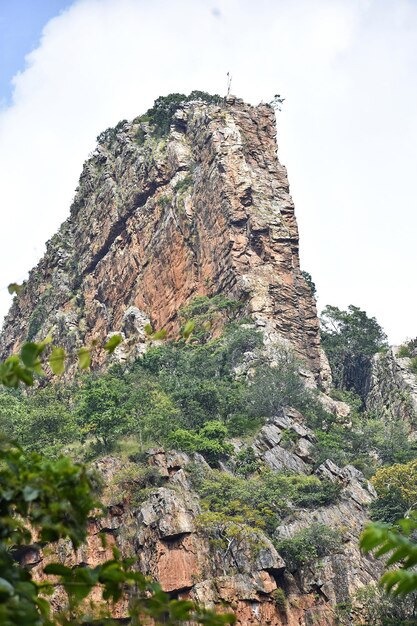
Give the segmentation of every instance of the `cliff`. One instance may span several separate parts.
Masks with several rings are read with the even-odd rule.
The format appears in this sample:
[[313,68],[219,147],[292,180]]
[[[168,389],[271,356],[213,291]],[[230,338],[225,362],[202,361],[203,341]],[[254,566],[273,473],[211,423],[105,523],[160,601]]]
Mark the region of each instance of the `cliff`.
[[[286,171],[278,160],[274,111],[269,105],[250,106],[231,96],[225,101],[189,101],[177,106],[163,129],[148,114],[103,132],[96,150],[85,164],[69,217],[48,244],[46,253],[14,301],[2,331],[0,349],[3,358],[16,351],[24,341],[38,340],[49,334],[72,355],[81,347],[119,331],[125,338],[115,357],[128,364],[145,351],[147,323],[177,338],[181,322],[179,311],[196,297],[220,295],[244,303],[240,314],[247,332],[262,331],[263,345],[243,348],[225,376],[233,386],[235,379],[250,381],[257,363],[271,365],[281,345],[292,348],[305,367],[296,366],[309,385],[327,388],[330,378],[327,362],[321,351],[315,300],[300,270],[298,232]],[[282,402],[263,420],[256,433],[229,440],[214,460],[201,454],[154,447],[135,457],[106,456],[94,462],[105,483],[106,516],[92,519],[88,543],[75,556],[67,545],[59,544],[54,557],[66,565],[95,564],[106,559],[116,543],[125,557],[133,557],[137,568],[156,579],[173,597],[194,598],[206,605],[234,611],[239,625],[329,626],[341,622],[339,607],[350,606],[358,589],[378,580],[381,565],[359,553],[358,537],[368,517],[368,506],[376,497],[375,491],[361,472],[350,464],[340,467],[329,459],[317,463],[321,444],[306,415]],[[236,510],[212,506],[196,478],[224,482],[237,497]],[[323,396],[331,422],[347,423],[349,407]],[[26,552],[24,559],[42,578],[42,568],[53,552]],[[279,550],[290,539],[303,542],[305,555],[296,562]],[[264,502],[246,503],[245,483],[268,494]],[[186,424],[188,436],[202,437],[204,418]],[[246,475],[239,474],[236,460],[241,452],[254,465]],[[166,393],[168,418],[181,413]],[[80,430],[90,446],[96,423]],[[113,616],[125,619],[127,600],[120,603]],[[52,600],[56,609],[64,602],[58,590]],[[108,414],[116,420],[120,408],[117,401]],[[92,368],[106,367],[98,352]],[[100,545],[99,533],[107,535],[108,547]],[[70,379],[77,370],[75,361],[68,370]],[[151,393],[157,389],[153,374]],[[215,339],[223,329],[214,328]],[[316,544],[309,544],[313,532]]]
[[[133,464],[114,457],[105,457],[94,464],[106,486],[104,496],[106,515],[91,520],[88,543],[74,555],[69,544],[61,544],[53,553],[49,547],[46,556],[30,551],[25,555],[25,563],[33,568],[41,579],[44,564],[52,560],[71,567],[85,563],[93,567],[111,557],[113,545],[117,545],[124,557],[132,558],[142,572],[159,581],[163,589],[175,598],[192,599],[221,611],[231,611],[237,616],[236,626],[333,626],[344,623],[342,607],[349,606],[360,588],[376,582],[382,572],[381,564],[360,554],[357,539],[367,519],[367,505],[376,497],[373,488],[360,472],[350,465],[341,470],[330,460],[318,467],[314,475],[338,485],[340,492],[334,503],[317,507],[314,511],[298,506],[274,531],[274,540],[291,538],[314,523],[318,524],[319,542],[324,546],[326,539],[322,534],[325,528],[340,534],[340,541],[319,558],[295,567],[282,558],[266,533],[229,520],[225,522],[215,518],[211,525],[202,523],[204,504],[195,489],[192,476],[199,471],[208,478],[212,470],[200,454],[190,455],[179,452],[150,448],[143,463],[155,471],[162,485],[143,492]],[[314,440],[313,434],[302,425],[302,416],[291,410],[271,420],[253,441],[255,454],[268,468],[313,473],[313,466],[305,450]],[[299,433],[298,453],[288,453],[280,444],[284,429]],[[112,611],[113,617],[126,618],[129,600],[126,596]],[[57,590],[51,600],[57,611],[66,600],[61,590]],[[357,609],[355,625],[363,623]],[[99,535],[104,535],[107,540],[104,547]],[[232,470],[224,468],[225,473],[232,477]],[[228,536],[226,525],[230,524]]]
[[410,368],[410,357],[401,355],[399,347],[390,347],[387,352],[375,355],[372,361],[368,385],[369,389],[366,399],[367,407],[388,419],[392,417],[405,423],[413,439],[416,437],[417,409],[417,378]]
[[177,109],[168,133],[160,137],[152,131],[145,116],[103,133],[96,151],[85,164],[69,217],[48,244],[45,256],[30,274],[21,294],[17,296],[6,319],[0,341],[0,352],[4,357],[17,350],[24,340],[39,339],[49,333],[69,351],[114,332],[122,332],[126,338],[126,356],[140,353],[144,326],[149,319],[156,329],[166,328],[172,336],[178,329],[178,310],[197,295],[223,294],[245,302],[245,308],[259,326],[267,326],[282,340],[289,341],[318,380],[320,376],[319,328],[314,299],[300,271],[298,231],[285,168],[278,162],[274,110],[268,105],[250,106],[231,96],[223,104],[209,104],[199,101],[186,103]]

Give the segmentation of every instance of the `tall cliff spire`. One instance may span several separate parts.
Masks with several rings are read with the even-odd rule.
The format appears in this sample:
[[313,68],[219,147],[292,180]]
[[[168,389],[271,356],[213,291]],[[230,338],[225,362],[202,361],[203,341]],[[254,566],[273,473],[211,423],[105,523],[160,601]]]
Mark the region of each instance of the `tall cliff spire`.
[[175,331],[178,309],[197,295],[223,294],[244,300],[247,311],[260,326],[265,326],[282,339],[290,342],[317,377],[320,369],[318,323],[314,299],[300,272],[298,231],[286,171],[277,158],[276,132],[274,112],[270,105],[251,106],[231,95],[224,101],[205,102],[197,99],[176,106],[169,119],[162,116],[164,99],[156,117],[143,116],[102,133],[97,149],[84,166],[69,218],[48,244],[45,256],[32,272],[22,292],[16,299],[6,320],[1,341],[3,356],[17,349],[24,340],[38,338],[51,331],[55,341],[74,348],[96,337],[120,330],[127,336],[129,349],[134,353],[141,338],[141,329],[130,318],[150,319],[155,327]]

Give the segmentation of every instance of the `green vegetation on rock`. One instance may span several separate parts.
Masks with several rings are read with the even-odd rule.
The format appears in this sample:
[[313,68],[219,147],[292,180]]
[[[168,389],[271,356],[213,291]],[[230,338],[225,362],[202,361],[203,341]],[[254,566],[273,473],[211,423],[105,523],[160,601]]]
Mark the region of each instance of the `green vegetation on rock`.
[[370,358],[379,351],[387,347],[386,335],[375,318],[369,318],[365,311],[353,305],[349,305],[348,310],[342,310],[335,306],[327,305],[321,313],[321,333],[322,343],[330,363],[334,385],[339,389],[346,390],[354,390],[363,400],[365,392],[365,386],[370,367]]
[[273,472],[264,468],[263,471],[251,477],[244,478],[214,470],[207,476],[203,476],[197,467],[192,474],[193,484],[202,498],[202,505],[205,510],[223,515],[229,519],[242,515],[243,510],[246,520],[254,527],[264,529],[271,534],[283,519],[296,508],[315,508],[336,502],[339,496],[340,488],[337,484],[311,476],[282,472]]
[[341,549],[342,542],[340,533],[320,523],[313,523],[312,525],[294,534],[291,538],[279,540],[275,544],[278,551],[283,557],[290,570],[293,571],[316,560],[329,555]]

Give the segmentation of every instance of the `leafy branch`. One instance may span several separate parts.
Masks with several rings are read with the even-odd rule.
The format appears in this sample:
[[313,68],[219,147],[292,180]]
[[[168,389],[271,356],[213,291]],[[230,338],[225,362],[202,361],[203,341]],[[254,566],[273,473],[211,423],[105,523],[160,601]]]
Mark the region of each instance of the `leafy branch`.
[[[413,538],[414,534],[417,529],[417,515],[413,512],[410,517],[400,520],[394,525],[390,525],[379,523],[373,523],[368,525],[363,532],[360,541],[360,547],[366,553],[374,552],[374,557],[379,558],[390,555],[385,564],[386,571],[381,578],[380,582],[386,591],[395,595],[408,595],[417,589],[417,572],[414,568],[417,564],[417,544]],[[400,566],[395,569],[387,569],[395,565]]]

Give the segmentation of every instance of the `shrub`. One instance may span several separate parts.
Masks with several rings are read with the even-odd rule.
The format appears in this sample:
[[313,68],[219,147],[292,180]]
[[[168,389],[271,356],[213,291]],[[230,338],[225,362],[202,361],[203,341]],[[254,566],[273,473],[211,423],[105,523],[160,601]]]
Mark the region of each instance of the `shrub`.
[[296,533],[293,537],[276,542],[276,547],[278,551],[284,559],[289,569],[293,571],[311,562],[340,550],[342,544],[340,534],[323,524],[315,523],[310,526]]
[[292,451],[295,447],[299,437],[295,431],[290,429],[284,429],[281,434],[280,446],[288,450]]
[[132,427],[132,421],[126,410],[126,403],[129,391],[125,381],[111,374],[98,375],[92,374],[84,378],[84,383],[80,388],[77,394],[77,420],[85,437],[93,435],[99,445],[105,452],[111,450],[119,437],[130,432]]
[[157,200],[157,204],[163,208],[165,208],[170,205],[171,200],[169,196],[164,194],[162,195],[160,195]]
[[218,421],[209,421],[197,432],[190,431],[183,429],[177,429],[171,433],[168,441],[174,448],[188,452],[198,452],[204,455],[204,456],[209,463],[216,463],[219,459],[232,453],[233,447],[225,441],[227,434],[227,429],[224,424]]
[[386,594],[380,587],[374,584],[370,584],[363,587],[357,591],[354,597],[354,603],[361,607],[361,617],[365,622],[367,626],[410,626],[416,623],[414,618],[414,607],[416,598],[415,594],[411,594],[409,598],[401,598]]
[[306,271],[302,270],[301,273],[304,279],[311,291],[312,296],[315,297],[317,292],[316,286],[314,282],[313,281],[311,274]]
[[407,357],[411,357],[411,351],[408,345],[406,344],[402,344],[399,348],[398,352],[398,356],[401,358]]
[[236,475],[246,478],[259,470],[261,466],[260,461],[256,457],[255,453],[252,447],[246,446],[237,453],[235,457],[235,471]]
[[187,174],[184,178],[176,183],[174,187],[174,191],[177,193],[181,193],[189,188],[193,185],[193,179],[191,175],[192,174]]
[[113,482],[112,497],[121,502],[127,499],[132,506],[137,506],[143,502],[150,494],[154,490],[163,484],[163,479],[157,467],[148,466],[137,466],[132,464],[128,464],[115,475]]
[[253,519],[262,519],[262,525],[268,532],[272,533],[281,520],[296,507],[309,507],[314,508],[335,502],[341,490],[328,481],[321,481],[316,477],[265,470],[261,473],[251,478],[243,478],[215,471],[211,472],[204,480],[200,479],[195,486],[201,496],[203,507],[207,510],[222,513],[230,517],[237,515],[245,508],[249,508],[252,512]]
[[142,146],[145,142],[146,137],[146,133],[142,128],[138,128],[138,129],[135,134],[135,143],[140,146]]
[[253,516],[253,512],[250,508],[243,506],[239,515],[231,517],[223,513],[208,511],[201,514],[195,520],[198,528],[208,535],[211,547],[215,549],[215,557],[219,558],[226,574],[227,568],[227,560],[231,558],[234,567],[240,572],[240,564],[236,556],[244,551],[247,556],[248,549],[251,557],[256,557],[260,549],[265,546],[259,526],[262,525],[262,521]]
[[270,595],[273,600],[278,608],[280,612],[286,612],[287,610],[287,598],[285,593],[283,589],[282,588],[278,588],[274,590],[273,590]]
[[306,389],[302,380],[298,373],[298,365],[294,357],[291,352],[284,350],[279,355],[276,367],[264,366],[257,368],[247,392],[247,401],[252,414],[268,417],[276,415],[279,413],[283,406],[291,406],[303,411],[311,400],[312,396]]
[[375,474],[371,481],[376,490],[379,498],[371,505],[372,518],[391,523],[402,517],[411,509],[416,507],[417,503],[417,460],[404,464],[395,464],[391,466],[379,468]]
[[327,305],[321,315],[321,330],[322,344],[328,357],[331,368],[334,385],[338,388],[347,390],[354,389],[363,399],[366,391],[365,384],[370,368],[370,358],[376,353],[387,346],[386,336],[383,330],[374,317],[370,318],[365,311],[351,304],[346,311],[334,306]]
[[[227,298],[222,295],[210,296],[198,296],[192,300],[189,304],[181,308],[179,312],[179,317],[183,324],[183,332],[187,323],[193,323],[193,329],[191,337],[192,343],[205,343],[210,336],[211,330],[216,320],[229,321],[229,322],[237,317],[241,311],[243,303],[239,301]],[[237,329],[230,326],[228,330],[231,333]],[[252,329],[252,335],[256,334]]]
[[117,134],[122,131],[124,126],[127,122],[127,120],[122,120],[114,127],[110,127],[105,130],[98,135],[96,139],[97,143],[110,145],[114,142],[117,137]]
[[175,113],[183,103],[195,100],[200,100],[209,103],[217,104],[221,102],[222,98],[217,95],[211,95],[205,92],[193,90],[188,96],[180,93],[172,93],[167,96],[161,96],[155,100],[153,107],[146,112],[146,117],[153,129],[153,133],[158,137],[162,137],[169,132]]

